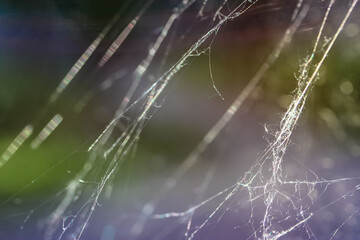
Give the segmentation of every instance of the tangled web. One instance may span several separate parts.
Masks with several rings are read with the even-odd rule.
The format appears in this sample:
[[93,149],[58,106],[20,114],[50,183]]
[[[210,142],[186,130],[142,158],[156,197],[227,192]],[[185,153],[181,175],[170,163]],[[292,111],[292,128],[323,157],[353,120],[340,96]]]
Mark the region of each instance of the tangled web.
[[[321,72],[344,29],[349,33],[355,32],[355,24],[348,22],[356,8],[358,0],[340,1],[330,0],[324,1],[304,0],[288,3],[290,14],[281,38],[277,39],[269,54],[239,89],[238,94],[216,121],[210,126],[188,154],[186,144],[176,146],[181,155],[186,157],[172,169],[165,172],[165,177],[152,188],[145,191],[150,193],[144,200],[133,200],[139,209],[131,210],[130,203],[123,203],[115,193],[117,184],[115,179],[119,173],[123,174],[127,162],[134,161],[136,154],[141,151],[141,136],[163,107],[182,79],[181,74],[199,58],[207,58],[207,78],[214,94],[208,101],[215,99],[223,105],[229,101],[217,83],[222,82],[214,70],[213,53],[216,49],[216,42],[227,30],[228,25],[237,24],[253,14],[269,11],[278,14],[279,1],[248,0],[244,1],[179,0],[167,15],[165,21],[144,40],[151,40],[138,63],[124,67],[114,63],[112,68],[106,68],[113,61],[137,28],[157,1],[145,0],[124,28],[119,22],[123,14],[120,10],[102,30],[73,66],[56,88],[45,105],[45,111],[54,111],[73,81],[82,78],[81,71],[102,53],[90,71],[90,77],[102,78],[104,72],[111,70],[111,74],[97,81],[96,87],[88,89],[78,98],[72,109],[74,114],[80,115],[90,107],[92,99],[125,80],[129,83],[111,119],[103,129],[81,146],[82,151],[86,147],[86,160],[61,190],[51,197],[22,215],[21,231],[35,231],[38,239],[218,239],[261,239],[265,240],[290,239],[355,239],[358,235],[355,225],[359,209],[351,203],[357,196],[360,185],[360,176],[322,177],[287,153],[296,145],[290,140],[313,93],[326,79],[327,75]],[[205,162],[205,156],[219,145],[227,145],[226,127],[240,114],[247,111],[245,102],[250,101],[267,81],[271,69],[280,66],[282,54],[290,46],[297,46],[296,38],[310,31],[312,39],[306,39],[306,45],[312,45],[305,52],[297,53],[300,63],[294,75],[281,76],[281,82],[293,82],[297,85],[292,91],[286,109],[275,126],[264,123],[263,134],[268,143],[264,150],[257,149],[255,154],[231,158],[244,163],[237,175],[229,177],[236,180],[218,188],[214,181],[221,181],[222,176],[235,174],[221,172],[220,177],[215,178],[222,159],[232,154],[217,154],[214,160]],[[67,121],[66,114],[55,112],[46,124],[36,122],[27,124],[5,150],[0,161],[0,167],[4,170],[19,149],[27,144],[34,150],[41,151],[47,139],[57,133],[56,129]],[[325,108],[319,113],[336,137],[344,132],[330,109]],[[30,186],[40,181],[43,175],[49,174],[50,169],[1,203],[2,208],[11,203]],[[110,213],[103,217],[99,214],[111,202],[122,211],[117,217]],[[346,213],[346,217],[329,217],[335,208]],[[184,185],[188,194],[176,194],[187,179],[190,186]],[[348,82],[340,88],[347,93],[355,83]],[[183,52],[178,58],[175,49],[178,44]],[[322,20],[317,23],[310,23],[314,15]],[[150,183],[145,180],[137,184],[146,187]],[[195,168],[199,179],[190,174]],[[353,138],[350,147],[358,146]],[[197,77],[190,76],[194,85]],[[157,138],[156,132],[149,136]],[[36,118],[45,118],[43,113]],[[238,134],[247,134],[245,129]],[[129,199],[137,198],[128,194]],[[61,162],[51,167],[56,168]]]

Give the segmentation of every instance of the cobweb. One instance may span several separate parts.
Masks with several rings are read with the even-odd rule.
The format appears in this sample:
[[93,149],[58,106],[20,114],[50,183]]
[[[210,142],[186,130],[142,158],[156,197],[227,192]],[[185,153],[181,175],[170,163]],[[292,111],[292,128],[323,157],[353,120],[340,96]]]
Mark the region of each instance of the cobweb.
[[[356,24],[348,22],[356,10],[357,1],[314,1],[308,0],[289,1],[281,8],[281,1],[244,1],[184,0],[161,4],[170,8],[158,27],[146,32],[140,32],[148,13],[156,9],[157,0],[146,0],[139,6],[134,6],[128,1],[123,8],[137,11],[126,25],[119,23],[124,13],[119,11],[101,31],[61,81],[44,105],[44,110],[36,116],[34,121],[26,125],[4,151],[0,161],[1,170],[5,169],[20,150],[28,144],[34,151],[42,151],[48,138],[55,137],[63,124],[86,112],[98,98],[117,86],[119,81],[130,83],[121,85],[120,93],[112,93],[112,115],[107,124],[91,136],[75,150],[85,156],[82,165],[63,178],[64,185],[34,207],[27,208],[25,203],[20,203],[26,210],[2,216],[5,222],[13,216],[20,217],[20,239],[31,239],[27,233],[34,233],[34,239],[260,239],[266,240],[285,239],[355,239],[359,236],[356,225],[359,209],[356,205],[360,183],[360,175],[338,174],[335,169],[323,175],[307,166],[308,162],[300,160],[301,156],[315,159],[315,155],[295,153],[297,149],[308,146],[311,137],[298,138],[295,130],[307,131],[301,119],[314,119],[305,110],[309,103],[316,104],[313,95],[327,80],[327,61],[345,29],[348,36],[357,31]],[[198,72],[204,70],[211,95],[206,101],[227,107],[216,115],[215,120],[201,125],[202,137],[195,137],[188,143],[179,141],[175,148],[182,160],[176,163],[166,158],[159,161],[171,165],[160,173],[159,179],[150,176],[151,170],[138,171],[140,180],[126,180],[127,194],[115,194],[122,186],[123,174],[133,174],[129,167],[141,169],[134,160],[142,158],[144,163],[153,157],[141,153],[147,151],[142,142],[142,136],[150,142],[168,131],[166,125],[172,119],[188,121],[182,112],[183,108],[191,108],[191,99],[179,100],[181,107],[166,108],[167,100],[175,94],[185,77],[191,80],[191,89],[196,92]],[[258,58],[262,63],[240,69],[249,71],[245,77],[232,76],[236,82],[230,91],[237,93],[227,96],[216,69],[216,53],[222,50],[216,45],[219,38],[237,25],[251,30],[240,32],[246,38],[265,12],[276,15],[283,11],[287,20],[279,36]],[[284,68],[290,72],[274,78],[280,78],[278,86],[295,86],[287,95],[282,115],[280,108],[259,110],[266,122],[262,121],[251,131],[236,119],[248,112],[250,104],[258,95],[265,94],[262,86],[270,86],[271,75]],[[319,114],[335,137],[356,153],[356,138],[346,137],[346,131],[334,112],[329,108],[322,108]],[[96,79],[94,86],[85,86],[71,107],[72,116],[67,112],[58,112],[60,103],[67,97],[66,92],[72,90],[72,83],[82,78]],[[17,202],[22,193],[39,182],[65,161],[65,157],[1,203],[1,209]],[[125,50],[119,54],[128,41],[136,41],[141,51],[141,60],[133,64]],[[341,91],[350,94],[356,83],[349,80],[341,85]],[[295,48],[296,67],[291,61],[289,49]],[[197,59],[206,59],[206,68],[196,67]],[[161,123],[148,132],[154,118]],[[130,38],[132,34],[149,35],[140,39]],[[259,131],[265,140],[253,140]],[[323,158],[326,167],[334,164],[331,160]],[[228,127],[235,125],[239,131],[228,132]],[[194,119],[202,113],[192,112],[190,119]],[[324,142],[323,148],[332,148],[331,143]],[[179,110],[178,117],[170,117]],[[235,140],[238,134],[243,141]],[[231,56],[237,61],[241,56]],[[85,68],[89,73],[81,75]],[[221,167],[229,163],[228,169]],[[189,70],[194,63],[194,71]]]

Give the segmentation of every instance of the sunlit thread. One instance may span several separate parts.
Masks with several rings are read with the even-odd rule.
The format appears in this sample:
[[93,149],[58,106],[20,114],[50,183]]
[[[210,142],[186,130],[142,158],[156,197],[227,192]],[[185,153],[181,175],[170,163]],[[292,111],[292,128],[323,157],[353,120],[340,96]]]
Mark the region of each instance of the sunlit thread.
[[3,154],[2,157],[0,161],[0,167],[1,167],[8,161],[24,142],[32,133],[33,131],[33,126],[31,125],[26,125],[25,127],[18,135],[13,141]]
[[98,65],[98,67],[103,67],[108,60],[110,59],[120,46],[129,34],[136,24],[139,19],[139,16],[138,16],[134,18],[129,24],[119,35],[106,52],[100,61]]
[[57,87],[50,97],[49,102],[51,103],[56,101],[61,94],[66,88],[74,78],[94,52],[104,38],[113,26],[118,19],[120,14],[116,14],[110,22],[105,27],[102,31],[91,44],[81,56],[66,75]]
[[131,32],[132,30],[136,25],[139,20],[153,1],[154,0],[150,0],[146,2],[146,3],[134,19],[131,20],[131,21],[126,27],[118,36],[103,56],[101,60],[99,61],[98,66],[99,67],[103,67],[109,60],[121,45]]
[[42,144],[42,142],[46,140],[49,136],[58,126],[61,122],[62,122],[63,118],[60,114],[56,114],[41,131],[37,137],[33,140],[31,144],[31,148],[36,149]]

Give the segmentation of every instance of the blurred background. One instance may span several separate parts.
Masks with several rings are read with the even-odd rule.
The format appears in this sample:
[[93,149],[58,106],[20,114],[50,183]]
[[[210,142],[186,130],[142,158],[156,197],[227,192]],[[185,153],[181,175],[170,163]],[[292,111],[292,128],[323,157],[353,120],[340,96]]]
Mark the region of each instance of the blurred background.
[[[81,173],[91,154],[87,150],[111,120],[132,82],[135,69],[143,60],[159,35],[169,17],[181,1],[169,0],[154,0],[149,6],[107,64],[99,68],[98,63],[111,44],[149,1],[112,1],[48,0],[44,1],[6,1],[0,4],[0,153],[4,152],[27,124],[33,125],[33,133],[0,169],[0,239],[47,239],[46,221],[63,200],[72,180]],[[142,230],[136,230],[136,224],[143,219],[144,207],[159,195],[162,186],[222,115],[271,53],[291,23],[291,17],[298,1],[256,1],[244,14],[227,22],[199,50],[205,50],[209,45],[211,50],[190,58],[180,72],[172,78],[156,105],[153,117],[147,121],[137,143],[115,171],[102,193],[97,207],[83,235],[82,239],[186,239],[187,218],[147,219]],[[311,234],[302,226],[282,239],[329,239],[340,226],[333,239],[359,239],[358,191],[349,192],[359,184],[360,129],[359,92],[360,60],[359,7],[356,7],[320,71],[319,77],[308,97],[304,111],[292,136],[287,153],[284,158],[283,173],[288,179],[332,179],[351,178],[355,180],[319,186],[307,210],[315,215],[309,222]],[[153,214],[184,211],[232,185],[250,169],[272,139],[297,87],[296,75],[300,65],[311,52],[329,1],[312,0],[303,4],[310,4],[310,10],[291,41],[284,49],[279,58],[269,69],[230,122],[203,154],[197,164],[163,197]],[[145,74],[132,100],[140,98],[153,82],[160,78],[193,44],[214,26],[213,16],[224,1],[195,1],[173,24]],[[221,207],[221,211],[193,239],[257,239],[255,226],[259,228],[263,212],[262,199],[254,203],[257,208],[248,204],[249,195],[242,191],[232,202]],[[89,171],[83,176],[69,207],[56,221],[54,232],[49,239],[75,239],[82,222],[71,222],[74,216],[80,216],[92,198],[92,194],[103,178],[110,160],[98,158]],[[117,13],[119,18],[72,81],[55,102],[49,102],[49,98],[64,77],[83,53]],[[352,1],[336,1],[326,25],[319,52],[323,53],[327,42],[336,31]],[[39,133],[57,113],[62,120],[36,150],[30,145]],[[208,203],[194,215],[192,231],[196,230],[226,195]],[[138,113],[136,109],[126,113],[111,140],[114,141]],[[222,12],[229,12],[240,2],[228,1]],[[273,225],[274,232],[285,230],[287,226],[279,222]],[[329,204],[344,196],[344,200]],[[285,209],[284,214],[293,214]]]

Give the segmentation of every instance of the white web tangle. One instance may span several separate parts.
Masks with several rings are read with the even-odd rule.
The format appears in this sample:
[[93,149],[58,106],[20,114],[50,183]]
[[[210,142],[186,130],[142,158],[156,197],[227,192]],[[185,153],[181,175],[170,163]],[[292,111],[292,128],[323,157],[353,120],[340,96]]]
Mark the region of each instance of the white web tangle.
[[[201,154],[216,137],[236,112],[267,70],[279,55],[285,44],[291,41],[291,38],[308,11],[308,6],[303,7],[303,10],[299,13],[303,1],[299,1],[292,18],[294,22],[288,29],[277,47],[247,86],[216,125],[208,133],[203,140],[178,169],[172,178],[167,181],[164,189],[157,196],[155,200],[144,206],[143,213],[151,218],[188,217],[187,230],[185,234],[187,239],[193,239],[199,231],[203,229],[221,208],[225,204],[241,190],[247,190],[249,195],[249,201],[253,201],[262,197],[266,207],[261,226],[255,230],[251,237],[265,239],[277,239],[301,226],[305,226],[311,238],[311,230],[306,223],[314,214],[306,211],[310,206],[299,206],[292,198],[281,191],[281,185],[292,184],[296,186],[305,184],[310,190],[319,184],[331,184],[354,179],[345,179],[313,181],[284,181],[282,175],[282,163],[289,139],[303,110],[310,89],[317,77],[320,68],[357,2],[354,1],[319,62],[315,65],[314,70],[309,74],[311,63],[314,57],[329,13],[335,1],[330,1],[311,55],[301,67],[298,78],[298,86],[293,100],[281,121],[279,130],[275,135],[275,139],[257,162],[238,183],[230,187],[182,213],[168,213],[150,216],[165,192],[173,188],[175,183],[192,167]],[[143,127],[144,119],[148,120],[152,116],[147,114],[166,86],[169,80],[181,69],[188,57],[197,55],[197,50],[206,39],[217,31],[220,26],[229,19],[239,15],[237,11],[240,7],[244,7],[245,1],[230,14],[222,18],[219,23],[206,34],[195,44],[189,50],[165,75],[157,81],[143,94],[141,98],[134,101],[129,108],[126,108],[142,76],[167,33],[177,15],[171,15],[162,33],[150,51],[147,59],[135,70],[135,79],[127,95],[121,104],[114,119],[89,149],[90,151],[103,137],[102,147],[108,138],[116,123],[128,109],[134,107],[143,98],[149,98],[141,114],[130,129],[126,130],[112,145],[112,147],[106,152],[106,156],[118,146],[117,150],[109,165],[105,175],[90,201],[91,206],[78,236],[80,238],[97,204],[99,196],[107,182],[130,149],[138,139]],[[275,220],[274,201],[278,198],[285,198],[298,213],[295,217],[296,223],[287,229],[280,231],[272,229]],[[193,230],[191,220],[195,210],[225,194],[225,199],[213,210],[205,221]],[[140,234],[147,218],[145,217],[136,222],[132,229],[133,234]],[[262,173],[264,166],[272,158],[271,165],[272,173],[269,178],[263,177]],[[217,13],[218,15],[225,3],[224,2]],[[286,221],[288,218],[276,221]],[[69,203],[71,198],[67,198]]]
[[[311,53],[302,63],[296,76],[297,84],[291,103],[281,119],[278,130],[273,134],[273,138],[263,153],[236,183],[209,197],[204,200],[204,193],[209,186],[215,170],[215,164],[207,173],[195,199],[195,205],[181,212],[168,212],[155,214],[160,203],[194,165],[200,161],[200,157],[211,145],[220,133],[239,110],[270,68],[279,57],[285,46],[289,44],[310,10],[312,2],[299,0],[293,12],[290,23],[283,36],[270,54],[225,112],[178,167],[175,171],[156,192],[156,196],[143,206],[141,213],[130,226],[131,237],[135,238],[141,234],[149,221],[171,218],[185,219],[185,239],[190,240],[196,238],[212,221],[219,222],[223,216],[236,202],[240,192],[244,192],[249,197],[244,202],[250,205],[250,215],[248,223],[254,231],[247,239],[275,240],[303,227],[309,239],[317,239],[308,223],[311,218],[342,199],[350,197],[360,189],[358,185],[327,205],[313,210],[316,200],[312,194],[320,187],[324,193],[330,185],[359,180],[360,178],[343,178],[328,180],[320,178],[314,173],[315,180],[298,180],[288,179],[283,168],[284,157],[289,145],[290,138],[301,116],[312,88],[319,77],[319,71],[359,0],[352,0],[346,13],[333,35],[324,47],[323,51],[319,50],[327,21],[336,0],[329,1]],[[174,24],[187,9],[200,2],[200,8],[197,12],[198,18],[206,18],[206,8],[210,1],[183,0],[173,10],[155,41],[151,44],[146,55],[131,75],[131,85],[110,122],[92,144],[88,148],[89,156],[82,168],[69,183],[64,191],[62,199],[43,224],[45,230],[44,239],[61,239],[71,231],[73,239],[81,239],[106,187],[129,155],[136,147],[143,129],[165,99],[164,92],[168,85],[191,58],[210,53],[212,41],[208,45],[209,39],[217,35],[220,28],[227,22],[240,16],[256,5],[260,0],[242,1],[230,7],[227,0],[221,1],[214,14],[209,17],[213,22],[211,28],[204,34],[163,74],[153,82],[148,83],[148,88],[135,98],[140,82],[148,80],[147,72],[168,36]],[[118,15],[109,23],[76,63],[51,96],[50,102],[54,102],[74,78],[118,19]],[[114,41],[97,64],[98,69],[102,68],[112,57],[153,2],[149,0]],[[104,161],[105,171],[87,201],[74,211],[69,208],[78,200],[83,193],[82,183],[86,183],[85,179],[99,161]],[[19,135],[4,154],[0,167],[8,160],[32,133],[32,126],[28,125]],[[33,142],[33,147],[37,148],[52,132],[64,118],[57,113]],[[216,201],[216,205],[198,224],[193,221],[196,211]],[[87,92],[74,108],[75,112],[81,112],[93,96],[94,92]],[[116,80],[124,76],[128,70],[120,69],[115,76],[104,81],[100,89],[105,90]],[[360,209],[357,209],[339,226],[331,233],[332,240],[340,230]],[[214,90],[221,97],[220,93],[214,83],[210,65],[210,75]],[[255,217],[256,208],[263,210],[261,220]],[[125,116],[129,111],[135,111],[136,115]],[[281,223],[288,227],[284,228],[277,227]],[[24,223],[29,220],[31,210]],[[62,229],[57,229],[60,222]]]
[[[281,190],[283,185],[293,184],[297,189],[297,186],[305,184],[309,189],[310,193],[317,184],[325,184],[329,185],[344,181],[355,180],[357,178],[351,178],[331,180],[311,181],[284,181],[282,171],[282,161],[288,145],[290,137],[304,108],[311,87],[317,79],[319,70],[324,61],[343,28],[347,20],[357,3],[357,1],[353,1],[347,13],[326,49],[318,63],[314,65],[314,70],[310,73],[310,65],[313,59],[329,13],[335,1],[330,1],[311,56],[300,67],[298,79],[298,88],[296,89],[294,98],[288,109],[284,115],[280,123],[280,128],[275,135],[275,139],[269,146],[263,155],[259,158],[254,166],[247,172],[249,176],[245,175],[237,184],[225,190],[194,207],[182,213],[167,213],[153,216],[156,218],[179,217],[193,212],[198,208],[217,197],[229,191],[231,191],[220,204],[214,210],[203,223],[198,226],[187,239],[192,239],[214,216],[220,208],[240,191],[244,189],[248,191],[250,201],[263,197],[266,208],[260,229],[256,229],[252,237],[259,239],[270,240],[277,239],[283,236],[297,228],[304,225],[309,234],[309,238],[315,237],[312,233],[311,229],[306,223],[315,213],[305,211],[311,207],[308,206],[298,205],[291,195],[288,195]],[[280,231],[272,229],[274,222],[287,221],[291,216],[278,220],[276,216],[275,199],[284,198],[293,208],[297,212],[296,219],[296,223],[287,229]],[[269,167],[263,166],[271,159],[271,173],[270,177],[263,176],[262,172]],[[355,192],[358,188],[356,188],[345,194],[342,199]],[[331,238],[331,240],[345,223],[345,222],[336,229]],[[352,213],[346,221],[347,221],[356,213]],[[264,184],[260,184],[257,182],[263,182]]]

